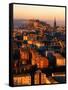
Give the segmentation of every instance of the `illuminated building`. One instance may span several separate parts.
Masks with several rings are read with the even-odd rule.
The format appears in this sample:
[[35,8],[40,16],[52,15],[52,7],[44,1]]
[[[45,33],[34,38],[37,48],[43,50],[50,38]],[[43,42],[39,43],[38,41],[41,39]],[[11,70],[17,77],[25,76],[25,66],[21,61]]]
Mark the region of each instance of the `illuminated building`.
[[35,20],[34,23],[34,27],[37,27],[35,28],[39,27],[40,21],[39,20]]
[[28,40],[28,44],[33,44],[33,41],[32,40]]
[[49,64],[48,59],[44,57],[43,57],[37,53],[36,52],[32,52],[32,65],[37,65],[38,68],[47,68]]
[[28,40],[28,36],[23,36],[23,40]]
[[56,65],[59,66],[65,66],[65,58],[59,54],[57,53],[54,54],[54,55],[56,58]]
[[41,47],[44,46],[44,43],[43,43],[36,41],[35,44],[39,49]]
[[29,74],[23,75],[25,74],[21,75],[18,75],[13,77],[14,83],[14,85],[31,85],[31,76]]
[[28,48],[26,44],[20,48],[20,62],[23,64],[28,64],[28,62],[31,63],[31,53],[30,53]]

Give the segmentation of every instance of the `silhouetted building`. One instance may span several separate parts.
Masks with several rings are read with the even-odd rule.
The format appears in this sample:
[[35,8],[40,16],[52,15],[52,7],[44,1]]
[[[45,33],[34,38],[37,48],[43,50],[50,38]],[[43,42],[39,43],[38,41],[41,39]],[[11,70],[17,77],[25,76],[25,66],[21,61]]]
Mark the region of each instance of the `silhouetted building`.
[[56,18],[54,18],[54,32],[56,29]]

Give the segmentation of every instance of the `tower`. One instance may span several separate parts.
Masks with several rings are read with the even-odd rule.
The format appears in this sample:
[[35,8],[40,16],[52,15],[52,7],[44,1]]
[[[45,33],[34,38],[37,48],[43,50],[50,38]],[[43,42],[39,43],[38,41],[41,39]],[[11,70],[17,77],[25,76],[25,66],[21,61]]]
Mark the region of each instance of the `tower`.
[[56,29],[56,18],[54,18],[54,32]]

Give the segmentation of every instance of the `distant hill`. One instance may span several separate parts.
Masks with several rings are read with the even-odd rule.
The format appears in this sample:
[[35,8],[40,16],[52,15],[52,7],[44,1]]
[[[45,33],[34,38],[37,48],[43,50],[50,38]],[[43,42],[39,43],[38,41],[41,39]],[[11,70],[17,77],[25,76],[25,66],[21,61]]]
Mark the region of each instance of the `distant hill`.
[[[23,25],[27,25],[28,24],[28,20],[26,19],[14,19],[13,25],[14,23],[14,28],[17,28],[22,26]],[[65,22],[63,21],[57,21],[56,20],[57,26],[64,25],[65,25]],[[46,20],[46,23],[50,24],[52,27],[54,25],[54,21],[50,20]],[[45,21],[44,20],[44,22],[45,22]]]

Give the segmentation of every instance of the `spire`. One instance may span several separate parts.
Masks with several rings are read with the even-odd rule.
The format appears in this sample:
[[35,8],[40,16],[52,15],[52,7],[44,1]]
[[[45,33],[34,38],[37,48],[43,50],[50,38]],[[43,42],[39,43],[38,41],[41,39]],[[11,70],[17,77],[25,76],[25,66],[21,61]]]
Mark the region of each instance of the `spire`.
[[54,16],[54,30],[56,30],[56,18]]

